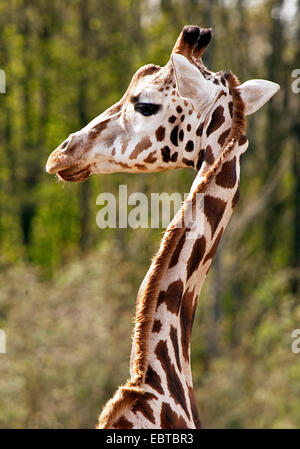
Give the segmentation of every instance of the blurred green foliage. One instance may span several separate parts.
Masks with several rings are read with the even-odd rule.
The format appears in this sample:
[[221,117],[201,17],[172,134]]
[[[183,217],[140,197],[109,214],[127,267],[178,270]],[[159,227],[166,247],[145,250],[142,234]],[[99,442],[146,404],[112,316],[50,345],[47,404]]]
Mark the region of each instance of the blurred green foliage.
[[262,110],[249,118],[248,131],[250,145],[243,161],[240,199],[200,298],[193,331],[192,352],[194,385],[204,427],[300,427],[300,356],[291,352],[291,331],[300,327],[300,209],[299,94],[291,92],[292,74],[300,59],[300,3],[292,1],[200,0],[74,0],[67,2],[40,0],[0,0],[0,68],[6,71],[7,93],[0,95],[0,326],[7,334],[7,354],[0,354],[0,427],[93,427],[103,404],[128,375],[132,324],[136,292],[160,239],[162,230],[138,229],[99,230],[96,225],[96,196],[102,192],[117,193],[119,184],[128,184],[129,192],[187,192],[195,174],[189,169],[165,174],[94,176],[81,185],[63,185],[45,173],[44,168],[48,156],[70,133],[79,129],[121,97],[136,69],[146,63],[165,65],[182,26],[191,23],[215,27],[215,37],[205,56],[205,61],[211,70],[231,69],[243,81],[252,78],[265,78],[279,83],[282,89]]

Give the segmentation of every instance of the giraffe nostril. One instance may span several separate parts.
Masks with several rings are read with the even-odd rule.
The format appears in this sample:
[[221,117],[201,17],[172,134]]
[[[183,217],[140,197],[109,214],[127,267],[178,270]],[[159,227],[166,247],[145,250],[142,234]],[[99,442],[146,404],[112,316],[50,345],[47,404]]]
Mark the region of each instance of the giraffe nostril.
[[61,149],[65,149],[69,142],[69,140],[68,139],[64,141],[61,145]]

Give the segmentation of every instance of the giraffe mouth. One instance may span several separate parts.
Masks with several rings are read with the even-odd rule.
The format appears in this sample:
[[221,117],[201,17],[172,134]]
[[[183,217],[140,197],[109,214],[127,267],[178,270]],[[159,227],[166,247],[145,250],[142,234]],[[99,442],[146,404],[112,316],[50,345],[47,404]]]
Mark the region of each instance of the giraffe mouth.
[[89,164],[88,166],[82,169],[78,170],[78,167],[73,167],[62,170],[57,172],[58,177],[64,181],[75,182],[80,182],[85,180],[89,177],[91,173],[91,168]]

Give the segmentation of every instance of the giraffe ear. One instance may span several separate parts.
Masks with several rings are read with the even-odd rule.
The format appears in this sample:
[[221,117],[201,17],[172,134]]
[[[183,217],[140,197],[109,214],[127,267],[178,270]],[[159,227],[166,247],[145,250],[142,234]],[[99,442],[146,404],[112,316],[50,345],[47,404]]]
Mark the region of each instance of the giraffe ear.
[[189,98],[204,104],[209,102],[215,97],[216,93],[216,86],[212,83],[205,79],[203,75],[195,65],[189,62],[187,58],[179,54],[172,53],[171,58],[172,64],[174,69],[179,93],[182,97]]
[[245,115],[249,115],[255,112],[263,106],[280,88],[278,84],[270,81],[259,79],[254,79],[245,82],[238,87],[245,105]]

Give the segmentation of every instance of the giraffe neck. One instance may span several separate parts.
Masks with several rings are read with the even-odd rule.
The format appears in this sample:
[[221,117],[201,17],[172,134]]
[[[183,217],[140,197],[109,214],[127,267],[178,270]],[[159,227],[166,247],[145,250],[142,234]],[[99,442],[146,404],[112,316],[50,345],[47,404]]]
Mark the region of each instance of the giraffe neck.
[[[152,399],[153,408],[159,412],[155,419],[155,425],[160,423],[167,427],[181,421],[186,423],[188,427],[201,427],[194,398],[190,360],[190,341],[193,322],[199,295],[221,238],[230,218],[238,197],[240,169],[240,154],[247,148],[245,137],[239,139],[216,175],[207,186],[198,206],[200,220],[193,222],[191,226],[186,226],[182,235],[172,253],[167,270],[162,280],[157,302],[149,344],[148,365],[145,382],[145,392],[156,395],[159,399]],[[212,119],[204,124],[202,132],[203,147],[199,153],[204,162],[193,184],[189,197],[192,199],[197,191],[199,184],[216,159],[220,156],[224,143],[230,133],[232,122],[232,106],[223,108],[221,99],[215,103],[214,114],[224,115],[224,121],[215,133],[214,129],[218,124]]]
[[[243,136],[244,130],[243,104],[236,89],[237,81],[232,75],[231,86],[234,103],[233,114],[230,101],[224,102],[224,98],[220,96],[208,121],[200,125],[197,132],[200,138],[199,154],[202,158],[202,166],[193,184],[188,198],[169,226],[163,238],[159,251],[150,268],[139,291],[137,302],[136,321],[131,362],[131,377],[125,386],[121,387],[100,416],[100,427],[175,428],[192,428],[200,425],[193,393],[190,360],[190,338],[193,320],[199,294],[221,237],[230,217],[237,198],[240,171],[239,156],[247,147],[246,140]],[[188,220],[192,210],[197,213],[197,220]]]
[[[193,322],[199,295],[221,238],[230,218],[238,196],[240,167],[238,154],[240,149],[236,144],[231,156],[225,162],[221,171],[216,174],[221,185],[225,172],[231,172],[231,188],[227,189],[218,185],[215,181],[210,183],[205,192],[202,206],[205,217],[202,230],[198,233],[196,226],[186,228],[176,246],[163,279],[157,302],[151,333],[149,339],[149,347],[148,364],[145,381],[145,391],[157,397],[152,400],[153,408],[158,411],[155,421],[155,425],[160,424],[164,427],[168,428],[177,422],[180,426],[181,419],[186,423],[186,427],[201,427],[194,398],[190,358],[190,342]],[[196,239],[189,238],[197,233]]]

